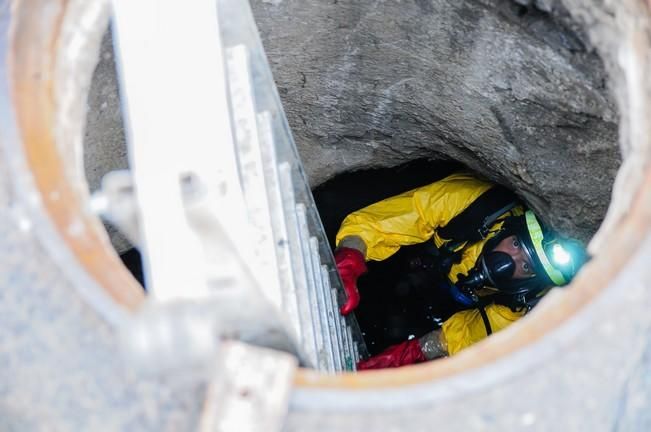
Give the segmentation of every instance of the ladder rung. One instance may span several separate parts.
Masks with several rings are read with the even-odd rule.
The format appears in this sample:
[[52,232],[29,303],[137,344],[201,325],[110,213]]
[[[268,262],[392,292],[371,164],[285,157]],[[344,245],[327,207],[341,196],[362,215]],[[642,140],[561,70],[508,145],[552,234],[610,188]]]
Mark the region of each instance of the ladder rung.
[[358,347],[356,343],[353,343],[354,355],[355,363],[356,365],[359,361],[360,360],[359,351]]
[[346,370],[346,362],[345,343],[344,328],[345,322],[342,317],[338,312],[337,290],[331,287],[331,296],[336,312],[334,316],[334,327],[336,332],[339,349],[339,355],[341,367],[342,371]]
[[289,246],[298,306],[298,313],[300,320],[302,339],[301,337],[302,345],[308,356],[311,366],[316,367],[318,358],[318,351],[314,334],[314,329],[312,323],[312,312],[308,295],[308,285],[306,263],[304,262],[301,245],[301,237],[299,232],[298,223],[293,185],[291,175],[291,167],[288,162],[284,162],[279,165],[278,169],[283,201],[283,206],[286,218],[288,238],[288,246]]
[[347,342],[349,345],[349,350],[351,357],[351,370],[355,371],[356,369],[355,348],[355,343],[352,336],[352,331],[351,327],[347,325],[346,328],[346,332],[347,336],[346,338]]
[[[270,113],[266,111],[258,115],[259,131],[261,143],[261,150],[263,165],[265,172],[268,199],[270,208],[270,216],[278,266],[278,278],[282,302],[282,308],[289,318],[298,340],[302,340],[303,331],[300,321],[298,302],[294,278],[291,254],[289,244],[288,229],[283,208],[283,198],[281,191],[279,170],[275,148]],[[288,162],[282,162],[286,171],[290,170]]]
[[254,275],[265,295],[276,306],[281,307],[282,299],[280,284],[278,278],[278,267],[274,237],[272,226],[270,204],[268,197],[268,186],[263,163],[262,148],[273,149],[273,137],[259,135],[254,103],[250,80],[248,62],[248,54],[245,47],[240,46],[230,49],[229,63],[241,63],[242,72],[246,71],[246,76],[232,77],[231,82],[231,97],[233,101],[233,109],[236,151],[238,156],[238,163],[243,192],[250,224],[249,234],[252,241],[252,252],[256,263]]
[[348,341],[349,335],[347,331],[346,318],[340,315],[340,322],[342,338],[343,358],[344,370],[353,370],[353,356],[350,342]]
[[330,331],[330,327],[328,321],[328,314],[324,291],[325,287],[321,267],[318,240],[314,235],[309,241],[310,250],[311,250],[313,268],[315,272],[316,286],[316,299],[318,304],[319,316],[320,318],[324,344],[324,352],[327,362],[327,371],[334,372],[333,342]]
[[306,208],[303,203],[296,203],[296,210],[300,239],[301,251],[305,264],[307,279],[307,289],[312,318],[313,331],[317,349],[317,356],[319,369],[323,370],[327,369],[327,362],[324,350],[323,329],[322,330],[316,291],[317,277],[314,270],[312,253],[309,242],[310,236],[307,223]]
[[334,365],[334,371],[342,371],[341,350],[341,342],[337,334],[338,319],[339,313],[335,307],[333,302],[332,291],[328,271],[328,267],[322,264],[321,268],[322,278],[324,282],[324,290],[323,290],[328,322],[328,328],[331,336]]

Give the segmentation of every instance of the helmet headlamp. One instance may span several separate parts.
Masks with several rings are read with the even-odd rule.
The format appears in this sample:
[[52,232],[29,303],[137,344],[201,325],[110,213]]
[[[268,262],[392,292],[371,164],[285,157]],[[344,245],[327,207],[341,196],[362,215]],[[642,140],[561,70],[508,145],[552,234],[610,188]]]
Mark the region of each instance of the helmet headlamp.
[[572,258],[570,254],[562,245],[558,243],[554,243],[551,248],[551,257],[553,262],[559,266],[563,267],[571,263]]
[[529,210],[525,213],[526,223],[534,251],[542,268],[553,283],[558,286],[567,284],[584,261],[583,256],[583,248],[570,241],[564,242],[556,238],[547,240],[544,238],[543,231],[533,212]]

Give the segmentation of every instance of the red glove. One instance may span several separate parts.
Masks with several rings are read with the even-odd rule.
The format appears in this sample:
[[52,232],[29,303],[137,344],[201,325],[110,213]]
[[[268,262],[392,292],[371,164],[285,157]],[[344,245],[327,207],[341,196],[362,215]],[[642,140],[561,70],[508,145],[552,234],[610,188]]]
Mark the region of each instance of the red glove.
[[357,287],[357,281],[358,277],[367,271],[364,256],[358,249],[342,247],[335,252],[335,260],[338,272],[341,278],[348,298],[345,304],[341,307],[340,311],[342,315],[346,315],[353,311],[359,305],[360,297]]
[[379,369],[386,368],[393,368],[423,362],[427,360],[422,350],[418,339],[416,338],[396,345],[391,346],[381,353],[361,361],[357,365],[357,370]]

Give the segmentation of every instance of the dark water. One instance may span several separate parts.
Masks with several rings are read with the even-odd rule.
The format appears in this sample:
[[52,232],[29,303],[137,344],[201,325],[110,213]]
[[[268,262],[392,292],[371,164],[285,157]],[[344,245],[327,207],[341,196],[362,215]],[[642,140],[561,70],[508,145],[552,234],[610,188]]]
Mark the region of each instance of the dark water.
[[[439,291],[435,283],[423,283],[418,273],[410,272],[407,263],[414,251],[404,248],[385,262],[368,262],[368,272],[357,281],[361,299],[360,305],[355,312],[370,353],[374,354],[393,344],[402,342],[412,335],[418,337],[440,326],[440,322],[456,311],[458,306],[450,300],[447,294]],[[386,198],[440,179],[464,167],[454,162],[418,160],[392,169],[378,169],[342,174],[312,191],[329,240],[334,247],[334,238],[343,219],[351,212]]]

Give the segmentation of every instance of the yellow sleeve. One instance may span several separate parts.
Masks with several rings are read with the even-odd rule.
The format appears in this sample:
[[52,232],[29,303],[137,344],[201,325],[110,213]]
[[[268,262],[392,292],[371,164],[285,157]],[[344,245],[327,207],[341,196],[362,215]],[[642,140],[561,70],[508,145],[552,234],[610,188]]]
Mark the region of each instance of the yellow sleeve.
[[[473,344],[487,337],[487,332],[480,312],[477,308],[463,311],[457,313],[444,322],[443,327],[443,334],[447,342],[449,355],[453,355]],[[493,333],[500,331],[508,326],[524,315],[525,310],[513,312],[509,307],[501,305],[489,304],[485,309]]]
[[448,222],[465,209],[483,193],[492,187],[491,183],[478,179],[467,173],[457,173],[436,182],[381,201],[352,213],[345,218],[336,237],[336,245],[346,236],[359,236],[367,246],[366,260],[383,260],[397,252],[400,246],[420,243],[431,238],[437,228],[446,226]]

